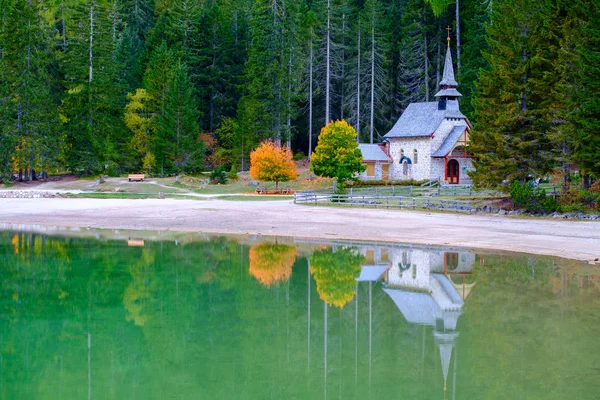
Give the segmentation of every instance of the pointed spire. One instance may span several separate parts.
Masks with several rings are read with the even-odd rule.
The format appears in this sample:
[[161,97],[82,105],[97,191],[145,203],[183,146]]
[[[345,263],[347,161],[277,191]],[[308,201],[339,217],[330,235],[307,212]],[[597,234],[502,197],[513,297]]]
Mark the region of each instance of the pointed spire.
[[448,44],[444,68],[442,81],[440,83],[440,87],[448,86],[456,88],[458,84],[455,79],[453,66],[451,52],[450,47]]

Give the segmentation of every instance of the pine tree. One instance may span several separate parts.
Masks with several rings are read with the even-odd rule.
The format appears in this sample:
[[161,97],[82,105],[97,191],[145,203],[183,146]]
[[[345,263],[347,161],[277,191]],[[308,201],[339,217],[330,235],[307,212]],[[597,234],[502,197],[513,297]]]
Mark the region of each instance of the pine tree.
[[60,144],[53,134],[56,123],[56,106],[51,95],[50,75],[48,71],[52,56],[48,27],[42,16],[42,3],[37,1],[16,0],[9,7],[4,19],[3,51],[2,58],[5,87],[6,95],[3,113],[8,126],[5,133],[14,137],[6,142],[16,146],[14,154],[15,167],[19,172],[19,177],[28,180],[36,179],[36,171],[44,173],[49,164],[57,158],[56,150]]
[[504,181],[525,180],[531,177],[541,177],[553,168],[552,144],[548,136],[550,124],[547,118],[548,110],[543,107],[543,100],[548,94],[548,81],[545,76],[549,71],[551,61],[541,57],[545,44],[538,25],[542,18],[539,7],[523,0],[509,0],[495,6],[492,16],[492,22],[488,29],[488,42],[490,49],[485,55],[490,67],[481,73],[477,82],[478,94],[474,102],[476,124],[471,139],[470,151],[476,158],[475,165],[477,170],[472,175],[475,185],[479,187],[498,186]]
[[6,58],[6,47],[8,31],[7,30],[8,11],[12,4],[12,0],[0,0],[0,182],[9,182],[12,178],[12,169],[11,160],[14,150],[14,137],[11,133],[11,120],[10,87],[8,79],[8,64]]
[[[461,103],[461,111],[471,117],[473,109],[472,102],[472,98],[474,94],[476,80],[480,70],[487,68],[487,63],[482,54],[487,49],[486,34],[486,27],[489,23],[490,17],[489,0],[462,0],[461,4],[462,8],[462,30],[463,34],[462,57],[462,64],[458,78],[460,85],[460,90],[463,95]],[[471,122],[476,122],[472,117]]]
[[71,19],[67,24],[67,34],[68,46],[63,58],[66,90],[61,107],[65,123],[67,144],[65,154],[67,166],[74,172],[89,173],[103,169],[107,166],[111,168],[119,168],[121,150],[128,145],[121,117],[124,103],[123,90],[118,86],[114,57],[115,44],[112,33],[112,23],[107,9],[97,0],[89,0],[81,3],[75,8]]
[[189,171],[200,171],[204,148],[197,140],[199,132],[196,103],[192,93],[191,81],[187,70],[187,66],[180,61],[173,66],[172,75],[167,87],[166,94],[163,106],[165,112],[158,115],[158,122],[156,132],[155,154],[157,166],[161,170],[161,175],[165,173]]
[[397,85],[398,90],[395,94],[397,104],[400,110],[404,110],[411,102],[421,102],[430,100],[430,64],[428,48],[428,40],[426,27],[423,23],[426,17],[426,10],[422,0],[409,0],[402,18],[402,40],[400,43]]
[[[583,176],[590,175],[600,181],[600,51],[600,3],[595,0],[582,0],[576,2],[571,10],[578,26],[580,35],[573,37],[578,45],[575,50],[574,65],[578,72],[574,78],[575,85],[569,91],[571,99],[568,110],[570,110],[575,129],[573,148],[573,158],[579,166]],[[589,179],[585,181],[589,186]]]

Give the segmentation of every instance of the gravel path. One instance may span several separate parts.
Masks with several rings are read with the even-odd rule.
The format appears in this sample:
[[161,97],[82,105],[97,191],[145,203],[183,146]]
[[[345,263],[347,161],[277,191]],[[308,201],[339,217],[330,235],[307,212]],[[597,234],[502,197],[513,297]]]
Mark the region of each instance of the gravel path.
[[562,257],[587,261],[592,261],[600,257],[600,222],[536,219],[519,219],[496,215],[469,215],[390,210],[334,208],[296,205],[289,201],[236,201],[214,200],[201,201],[168,199],[160,200],[60,199],[29,199],[0,199],[0,223],[3,227],[16,229],[27,225],[87,227],[121,229],[193,231],[220,233],[259,234],[265,235],[365,240],[442,245],[521,252]]

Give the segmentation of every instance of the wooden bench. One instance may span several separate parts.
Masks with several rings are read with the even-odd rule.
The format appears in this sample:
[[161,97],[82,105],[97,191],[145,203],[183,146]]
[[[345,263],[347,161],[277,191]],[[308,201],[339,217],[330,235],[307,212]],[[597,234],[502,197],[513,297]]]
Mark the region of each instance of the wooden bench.
[[282,189],[274,190],[268,190],[264,187],[258,186],[256,189],[256,194],[265,195],[288,195],[293,194],[293,190],[288,186]]
[[143,181],[145,176],[144,174],[129,174],[128,176],[128,180],[129,182],[136,181]]

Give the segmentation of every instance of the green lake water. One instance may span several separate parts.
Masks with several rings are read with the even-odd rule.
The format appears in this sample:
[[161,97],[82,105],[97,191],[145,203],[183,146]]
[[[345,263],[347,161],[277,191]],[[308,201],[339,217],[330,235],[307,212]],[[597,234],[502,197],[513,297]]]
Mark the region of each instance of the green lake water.
[[600,399],[600,268],[569,261],[536,256],[370,243],[357,244],[291,240],[269,242],[259,237],[211,237],[193,234],[155,240],[122,240],[66,238],[27,233],[0,232],[0,399],[478,399]]

